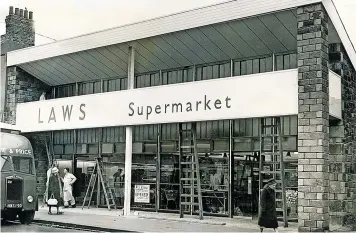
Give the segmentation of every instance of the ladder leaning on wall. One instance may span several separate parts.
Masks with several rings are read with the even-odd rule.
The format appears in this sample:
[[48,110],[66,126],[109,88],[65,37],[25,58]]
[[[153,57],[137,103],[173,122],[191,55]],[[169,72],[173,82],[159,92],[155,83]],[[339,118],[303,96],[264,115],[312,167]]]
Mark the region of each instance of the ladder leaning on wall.
[[54,155],[54,151],[52,138],[51,133],[41,133],[39,137],[39,141],[45,145],[46,152],[48,163],[48,167],[51,167],[55,160]]
[[179,124],[179,156],[180,190],[180,218],[184,218],[184,211],[190,210],[191,216],[195,211],[198,206],[199,217],[202,221],[203,217],[203,206],[202,199],[201,182],[199,160],[199,156],[197,152],[196,127],[196,123],[192,123],[190,124]]
[[261,132],[260,135],[260,148],[259,171],[259,203],[261,200],[261,196],[262,190],[268,179],[274,178],[277,182],[276,193],[276,204],[277,218],[278,216],[278,212],[282,214],[285,227],[288,227],[287,210],[286,202],[285,181],[285,176],[283,156],[282,140],[281,121],[280,117],[275,117],[271,118],[261,118],[260,125]]

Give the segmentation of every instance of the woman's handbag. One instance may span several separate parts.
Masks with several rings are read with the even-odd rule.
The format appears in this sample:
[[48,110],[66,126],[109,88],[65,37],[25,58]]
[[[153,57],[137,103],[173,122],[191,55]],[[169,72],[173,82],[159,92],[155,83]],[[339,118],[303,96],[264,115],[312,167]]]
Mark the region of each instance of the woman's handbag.
[[58,202],[57,199],[55,199],[53,194],[52,194],[50,199],[48,199],[47,204],[50,206],[57,206]]

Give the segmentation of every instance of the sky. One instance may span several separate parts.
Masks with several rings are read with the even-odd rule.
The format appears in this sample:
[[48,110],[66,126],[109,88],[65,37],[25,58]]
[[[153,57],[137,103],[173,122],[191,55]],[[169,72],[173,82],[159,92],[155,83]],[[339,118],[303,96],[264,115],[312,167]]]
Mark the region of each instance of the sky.
[[[25,7],[34,14],[36,37],[36,45],[52,42],[55,40],[59,40],[101,30],[160,16],[194,8],[213,4],[226,1],[227,0],[129,0],[0,0],[0,35],[5,34],[5,18],[8,14],[9,6],[12,6],[24,9]],[[355,47],[356,47],[356,27],[353,25],[356,20],[355,10],[356,8],[356,0],[333,0]],[[53,39],[45,38],[48,37]]]

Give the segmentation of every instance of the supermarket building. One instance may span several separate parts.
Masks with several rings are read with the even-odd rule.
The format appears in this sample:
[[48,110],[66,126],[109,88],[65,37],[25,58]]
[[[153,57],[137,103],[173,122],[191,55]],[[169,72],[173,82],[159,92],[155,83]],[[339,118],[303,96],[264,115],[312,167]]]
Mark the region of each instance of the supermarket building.
[[[166,196],[169,191],[179,190],[177,159],[180,124],[189,128],[192,122],[196,122],[198,151],[202,157],[201,172],[207,189],[204,207],[206,214],[231,217],[238,215],[255,216],[257,199],[248,175],[242,171],[251,169],[244,158],[260,151],[261,118],[282,117],[283,148],[287,171],[286,176],[287,189],[298,191],[297,206],[290,205],[290,212],[297,211],[300,231],[315,231],[326,230],[333,224],[350,224],[356,217],[356,52],[332,0],[242,0],[226,2],[42,45],[34,46],[34,39],[33,20],[17,9],[10,8],[6,39],[17,43],[2,55],[2,79],[6,82],[2,105],[6,123],[14,124],[33,142],[36,155],[39,195],[44,192],[47,158],[43,143],[39,139],[44,134],[50,134],[53,140],[54,155],[61,169],[69,166],[78,178],[75,191],[78,202],[83,199],[95,156],[105,160],[105,171],[117,189],[118,205],[123,205],[126,214],[132,209],[162,212],[179,212],[179,202]],[[149,185],[149,199],[145,202],[134,202],[134,185]],[[10,22],[22,23],[31,29],[12,35],[10,29],[18,24]],[[211,174],[219,174],[219,187],[208,191]],[[38,101],[42,92],[47,92],[47,100]],[[98,195],[99,206],[105,201]]]

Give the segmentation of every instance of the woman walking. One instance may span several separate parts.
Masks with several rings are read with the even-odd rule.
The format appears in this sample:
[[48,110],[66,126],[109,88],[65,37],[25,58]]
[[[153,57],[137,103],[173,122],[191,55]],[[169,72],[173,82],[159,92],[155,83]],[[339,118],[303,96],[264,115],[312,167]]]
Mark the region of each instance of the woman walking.
[[[61,202],[61,198],[63,195],[62,185],[60,177],[58,168],[54,167],[53,169],[52,167],[52,172],[49,179],[48,186],[48,199],[47,203],[49,207],[49,211],[48,214],[52,214],[51,209],[52,206],[57,207],[57,214],[61,214],[64,213],[59,211],[59,207]],[[52,204],[50,199],[55,199],[57,202],[56,206]]]
[[278,226],[276,210],[276,202],[275,197],[276,181],[273,179],[269,179],[268,182],[264,187],[262,191],[260,205],[260,209],[259,213],[258,224],[262,233],[264,228],[273,228],[275,232],[279,233],[278,232]]

